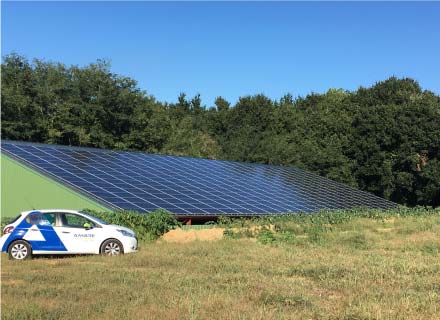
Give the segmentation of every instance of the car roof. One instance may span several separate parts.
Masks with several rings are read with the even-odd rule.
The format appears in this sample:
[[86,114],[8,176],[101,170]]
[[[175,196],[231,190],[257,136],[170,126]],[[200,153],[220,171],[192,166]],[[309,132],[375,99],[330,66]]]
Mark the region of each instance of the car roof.
[[28,213],[34,212],[51,213],[63,213],[61,212],[68,213],[80,213],[79,210],[60,209],[59,209],[36,209],[32,210],[26,211],[21,212],[21,215],[30,214]]

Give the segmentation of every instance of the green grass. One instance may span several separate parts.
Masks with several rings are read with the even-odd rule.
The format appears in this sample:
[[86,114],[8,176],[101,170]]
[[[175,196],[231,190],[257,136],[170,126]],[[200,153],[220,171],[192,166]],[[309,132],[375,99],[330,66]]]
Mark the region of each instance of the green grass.
[[249,232],[238,239],[227,238],[214,242],[196,242],[184,244],[157,242],[142,243],[140,252],[119,257],[86,256],[61,258],[40,258],[23,262],[13,262],[2,255],[2,319],[348,319],[440,319],[440,215],[433,211],[411,214],[389,214],[385,217],[369,217],[365,214],[329,223],[328,219],[315,217],[313,223],[307,218],[287,219],[275,221],[275,229],[263,228],[261,232]]

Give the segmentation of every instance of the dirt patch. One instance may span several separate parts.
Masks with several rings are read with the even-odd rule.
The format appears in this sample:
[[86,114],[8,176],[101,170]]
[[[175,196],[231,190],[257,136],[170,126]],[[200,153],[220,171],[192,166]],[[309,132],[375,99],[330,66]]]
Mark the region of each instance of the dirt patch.
[[[170,231],[162,236],[161,239],[167,242],[181,243],[185,243],[195,241],[212,241],[219,240],[223,238],[225,228],[211,228],[213,229],[189,230],[175,229]],[[242,233],[247,231],[254,235],[260,231],[266,229],[268,229],[275,232],[275,227],[276,226],[272,225],[267,226],[256,226],[237,228],[227,229],[235,233]]]
[[377,230],[376,228],[377,232],[381,233],[385,233],[392,232],[393,230],[393,228],[377,228]]
[[24,280],[18,279],[4,279],[4,277],[2,277],[2,285],[8,286],[23,285],[25,283]]
[[190,230],[186,230],[178,229],[172,230],[163,235],[161,239],[167,242],[181,243],[185,243],[194,241],[198,240],[199,241],[210,241],[219,240],[223,238],[224,228],[212,228],[214,229]]

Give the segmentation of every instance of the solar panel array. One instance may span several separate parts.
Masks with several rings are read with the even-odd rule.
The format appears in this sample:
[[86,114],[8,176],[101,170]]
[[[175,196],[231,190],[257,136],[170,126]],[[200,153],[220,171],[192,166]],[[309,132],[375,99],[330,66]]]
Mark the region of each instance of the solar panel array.
[[1,146],[2,152],[52,178],[84,194],[113,209],[134,210],[141,212],[149,212],[162,207],[177,215],[187,216],[196,215],[238,215],[271,214],[294,212],[314,212],[324,209],[340,209],[358,207],[381,208],[391,208],[397,206],[394,203],[370,194],[310,173],[299,168],[202,159],[119,151],[8,141],[3,141]]

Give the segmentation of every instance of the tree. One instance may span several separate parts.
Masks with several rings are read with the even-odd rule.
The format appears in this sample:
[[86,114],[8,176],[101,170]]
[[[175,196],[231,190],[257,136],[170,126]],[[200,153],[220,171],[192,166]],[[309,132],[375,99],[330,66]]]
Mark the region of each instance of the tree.
[[234,106],[220,96],[215,101],[215,107],[206,109],[199,94],[190,99],[181,93],[176,104],[162,103],[140,89],[134,79],[112,73],[110,64],[103,60],[81,67],[35,59],[31,62],[16,53],[4,57],[1,68],[2,88],[1,131],[3,139],[8,139],[118,149],[137,150],[187,156],[254,162],[286,166],[293,165],[407,205],[440,205],[440,97],[432,92],[423,90],[415,80],[408,78],[400,79],[393,77],[367,88],[362,87],[352,92],[333,88],[322,94],[312,93],[302,98],[286,94],[278,102],[261,95],[241,97]]

